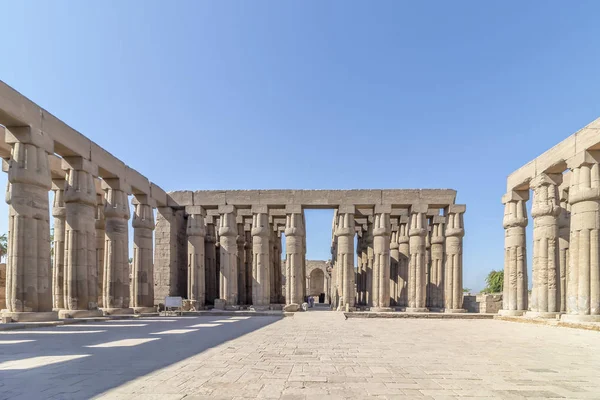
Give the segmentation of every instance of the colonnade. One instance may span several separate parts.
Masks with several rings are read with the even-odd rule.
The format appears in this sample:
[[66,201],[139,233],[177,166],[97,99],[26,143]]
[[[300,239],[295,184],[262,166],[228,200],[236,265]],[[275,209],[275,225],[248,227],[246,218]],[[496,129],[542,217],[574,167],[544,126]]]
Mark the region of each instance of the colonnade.
[[[11,148],[10,158],[5,159],[3,166],[8,175],[7,201],[9,208],[6,297],[6,307],[2,316],[18,321],[50,320],[57,318],[89,317],[110,314],[141,312],[154,309],[153,280],[153,237],[154,222],[153,201],[148,195],[135,190],[122,178],[114,176],[101,177],[98,165],[86,157],[70,155],[59,159],[54,154],[54,142],[46,133],[29,127],[4,128],[4,140]],[[130,280],[128,223],[131,216],[128,195],[133,193],[135,210],[132,223],[134,234],[133,263]],[[49,213],[49,189],[54,192],[52,212],[54,219],[54,236],[51,253]]]
[[[466,209],[464,205],[452,204],[444,208],[444,215],[439,215],[439,209],[430,209],[426,204],[415,204],[407,209],[394,209],[390,206],[375,206],[371,215],[356,215],[354,209],[339,209],[334,216],[334,236],[332,240],[332,254],[333,264],[331,297],[337,309],[345,310],[367,305],[372,311],[391,311],[396,308],[410,312],[424,312],[432,310],[443,310],[447,312],[462,312],[462,239],[464,235],[463,215]],[[357,233],[357,267],[354,271],[354,237]]]
[[[545,318],[555,318],[560,315],[562,319],[581,321],[600,321],[600,152],[593,150],[579,152],[565,161],[566,170],[562,173],[556,172],[556,168],[550,172],[539,173],[528,181],[528,188],[521,185],[503,196],[505,240],[503,309],[499,313],[505,315]],[[528,290],[526,231],[529,221],[526,204],[530,196],[530,189],[532,194],[531,216],[533,220],[533,248],[532,287],[530,297]]]

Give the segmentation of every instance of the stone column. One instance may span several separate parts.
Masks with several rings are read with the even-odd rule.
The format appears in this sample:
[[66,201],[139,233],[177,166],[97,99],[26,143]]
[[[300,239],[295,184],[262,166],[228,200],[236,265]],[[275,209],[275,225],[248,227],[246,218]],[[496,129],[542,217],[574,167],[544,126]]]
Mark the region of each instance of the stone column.
[[239,216],[236,218],[237,226],[237,233],[236,240],[237,246],[238,282],[238,304],[242,305],[246,304],[246,272],[245,239],[245,234],[243,220],[243,216]]
[[338,279],[342,278],[340,283],[341,291],[341,299],[338,310],[352,311],[355,305],[354,284],[354,236],[355,232],[354,211],[354,206],[340,206],[338,213],[338,222],[336,228],[335,234],[337,238],[337,266],[340,270],[338,273]]
[[560,202],[560,212],[558,220],[559,236],[559,258],[560,290],[560,312],[566,312],[567,270],[568,272],[569,258],[570,228],[570,222],[571,218],[570,213],[570,205],[568,201],[568,186],[567,182],[563,181],[563,185],[559,188]]
[[568,270],[567,295],[567,314],[563,314],[561,318],[567,321],[585,321],[600,322],[600,186],[600,151],[587,151],[579,154],[568,160],[567,164],[571,172],[569,192],[569,202],[571,206],[570,264]]
[[410,251],[409,274],[408,303],[407,312],[427,312],[426,303],[426,263],[425,259],[426,255],[426,246],[427,224],[426,218],[427,204],[414,204],[410,210],[410,218],[409,239]]
[[213,217],[207,217],[206,220],[205,253],[205,264],[206,296],[206,303],[210,304],[214,304],[214,300],[218,298],[218,293],[216,283],[217,283],[216,252],[216,228],[214,222]]
[[390,241],[390,305],[394,306],[398,306],[398,267],[399,253],[398,232],[398,228],[397,224],[393,224],[392,227]]
[[96,212],[96,187],[93,176],[98,174],[97,167],[88,160],[81,157],[64,157],[62,161],[62,169],[66,171],[65,200],[66,215],[65,224],[65,261],[64,284],[64,310],[59,311],[59,318],[93,317],[102,315],[97,303],[98,275],[97,271],[96,258],[95,220]]
[[526,228],[528,221],[526,207],[526,202],[529,198],[529,193],[527,189],[522,191],[513,191],[503,196],[503,202],[505,209],[503,223],[505,230],[504,284],[503,297],[503,309],[498,313],[502,315],[522,316],[528,308],[528,290],[526,246]]
[[[98,287],[97,289],[98,307],[103,309],[103,285],[104,267],[105,225],[104,210],[105,202],[104,195],[96,193],[95,222],[96,258],[96,264],[98,272]],[[101,183],[97,182],[97,186]]]
[[186,206],[186,212],[188,213],[187,224],[188,268],[187,299],[187,303],[186,308],[193,310],[200,310],[204,308],[206,296],[205,262],[206,262],[205,250],[206,226],[204,220],[204,210],[199,206]]
[[[434,216],[432,220],[432,228],[430,240],[431,242],[431,258],[430,281],[430,305],[431,307],[439,310],[444,308],[444,268],[445,270],[444,261],[445,233],[445,229],[446,218],[442,216]],[[461,296],[462,294],[462,287],[461,289]]]
[[219,229],[220,257],[220,301],[215,303],[215,308],[235,308],[238,303],[237,291],[238,287],[237,279],[238,275],[237,266],[237,226],[234,206],[219,206],[219,211],[221,215]]
[[57,311],[64,308],[64,269],[65,229],[66,210],[64,202],[64,188],[66,183],[64,179],[53,179],[52,184],[52,188],[54,192],[54,199],[52,213],[54,220],[54,232],[52,275],[53,310]]
[[560,213],[560,201],[558,193],[558,186],[562,181],[562,174],[540,174],[530,182],[533,193],[532,216],[534,225],[533,230],[533,282],[530,309],[526,314],[527,317],[555,318],[560,309],[560,273],[558,235],[558,217]]
[[391,231],[390,218],[391,206],[376,206],[375,211],[373,231],[374,241],[373,287],[373,306],[371,310],[376,312],[387,311],[393,311],[390,307],[390,288],[389,284],[390,276],[390,235]]
[[426,216],[427,233],[425,237],[425,271],[426,293],[426,307],[431,307],[431,279],[430,275],[431,265],[431,238],[432,220],[432,216]]
[[[306,299],[307,293],[306,281],[305,277],[307,276],[306,269],[306,248],[307,250],[306,241],[306,235],[305,233],[302,237],[302,251],[303,259],[301,272],[303,289],[303,293],[302,295],[303,299]],[[306,226],[306,221],[304,213],[302,213],[302,223],[305,228]]]
[[302,211],[300,207],[294,207],[288,206],[287,210],[285,231],[286,243],[286,305],[284,310],[293,312],[298,311],[303,301],[302,292],[302,281],[304,278],[302,274],[304,260],[303,247],[303,237],[305,233],[302,216]]
[[245,254],[245,271],[246,275],[245,282],[246,283],[245,294],[246,304],[251,304],[252,302],[253,269],[252,267],[253,263],[253,255],[252,251],[253,245],[251,232],[252,224],[245,224],[244,226],[245,242],[244,246]]
[[120,314],[130,314],[134,311],[130,306],[130,294],[128,252],[128,221],[130,217],[130,210],[128,202],[128,187],[119,179],[104,179],[102,183],[106,201],[104,212],[106,223],[103,286],[103,310],[105,315]]
[[270,227],[269,243],[270,249],[269,270],[270,280],[269,278],[270,284],[270,304],[275,304],[277,300],[276,301],[277,296],[276,289],[276,280],[275,261],[276,255],[275,236],[274,227],[271,222]]
[[8,186],[6,200],[9,205],[8,244],[6,275],[6,309],[2,315],[15,321],[35,321],[57,319],[57,313],[52,311],[52,291],[50,265],[49,214],[49,205],[48,192],[51,188],[51,178],[48,157],[53,151],[53,141],[46,134],[28,127],[5,129],[5,142],[11,146],[11,157],[8,163]]
[[399,242],[398,250],[399,254],[398,265],[398,305],[401,307],[408,307],[408,293],[409,271],[410,251],[408,231],[409,218],[406,214],[399,217],[398,238],[398,244]]
[[[373,306],[373,276],[374,254],[374,249],[373,222],[372,217],[369,217],[369,221],[367,225],[367,229],[365,237],[366,251],[367,259],[366,257],[365,280],[365,304],[368,306]],[[363,263],[364,265],[364,258]]]
[[276,231],[276,255],[275,262],[276,280],[277,300],[277,304],[285,304],[285,300],[283,299],[282,288],[282,271],[281,273],[282,267],[281,263],[282,249],[282,245],[281,230]]
[[463,253],[462,246],[464,234],[464,222],[463,215],[466,210],[466,205],[449,205],[445,230],[445,252],[446,262],[444,275],[445,289],[444,288],[445,302],[445,312],[450,313],[454,313],[467,312],[463,307],[463,272],[462,268],[463,262]]
[[253,207],[253,222],[251,232],[253,240],[253,262],[252,266],[253,274],[252,297],[254,310],[265,310],[269,308],[270,300],[270,292],[269,271],[270,259],[269,236],[271,232],[269,225],[269,220],[268,211],[266,206]]
[[357,241],[356,254],[357,252],[357,269],[356,276],[357,298],[357,304],[363,304],[364,298],[363,280],[364,278],[362,258],[362,253],[363,243],[362,232],[359,232],[359,235]]
[[131,291],[132,306],[135,313],[148,313],[155,312],[154,303],[154,282],[153,275],[154,271],[153,256],[153,232],[155,225],[153,208],[150,204],[150,200],[147,195],[136,194],[133,200],[134,210],[132,225],[134,231],[133,262],[132,268]]

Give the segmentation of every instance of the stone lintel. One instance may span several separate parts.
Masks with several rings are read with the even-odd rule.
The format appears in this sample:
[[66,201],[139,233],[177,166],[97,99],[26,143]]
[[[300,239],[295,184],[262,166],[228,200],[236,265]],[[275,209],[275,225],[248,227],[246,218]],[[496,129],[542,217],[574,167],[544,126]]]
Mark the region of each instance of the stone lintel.
[[8,173],[9,169],[9,165],[8,160],[4,159],[2,161],[2,171],[6,173]]
[[267,214],[269,210],[267,205],[252,205],[251,209],[254,214],[262,213],[263,214]]
[[132,188],[133,195],[138,193],[143,194],[150,194],[151,192],[150,182],[147,177],[146,177],[137,171],[125,165],[125,180]]
[[252,215],[252,210],[249,208],[237,208],[237,215],[246,217],[249,216],[251,217]]
[[107,179],[103,179],[102,182],[102,187],[103,189],[107,189],[120,190],[128,194],[131,193],[131,189],[128,184],[121,179],[117,178],[109,178]]
[[155,207],[155,205],[152,199],[148,195],[144,194],[134,194],[131,201],[133,205],[143,204],[148,205]]
[[218,208],[219,213],[222,214],[234,213],[235,211],[235,207],[232,205],[219,205]]
[[244,216],[237,214],[236,217],[236,224],[244,224]]
[[301,214],[302,212],[302,205],[296,204],[290,204],[285,206],[285,212],[288,214]]
[[428,209],[426,215],[428,217],[433,217],[441,215],[439,209]]
[[502,196],[502,204],[505,204],[511,201],[525,201],[529,200],[529,190],[520,190],[518,191],[511,191]]
[[338,209],[338,215],[341,214],[347,214],[345,213],[354,214],[355,212],[355,206],[353,205],[340,205]]
[[186,206],[185,209],[186,214],[191,215],[202,215],[202,216],[206,215],[206,211],[203,207],[199,206]]
[[214,225],[217,223],[217,219],[216,216],[212,215],[206,215],[205,218],[205,224],[208,225]]
[[189,191],[177,191],[173,192],[169,192],[167,196],[167,201],[169,206],[174,207],[182,207],[194,205],[203,205],[201,204],[197,204],[193,202],[193,192]]
[[446,222],[446,217],[438,215],[433,217],[433,224],[445,224]]
[[385,213],[390,214],[392,210],[392,206],[388,204],[376,204],[374,208],[374,213],[376,214],[380,214]]
[[563,174],[557,174],[543,173],[538,175],[530,181],[530,187],[532,188],[543,185],[551,185],[560,186],[563,178]]
[[218,218],[220,215],[220,213],[218,209],[205,209],[206,211],[206,215],[208,216],[212,216]]
[[390,214],[390,216],[398,216],[409,215],[409,210],[404,208],[392,208],[392,210]]
[[50,154],[54,154],[54,142],[50,136],[44,132],[28,126],[9,127],[5,129],[5,142],[8,144],[22,143],[31,144],[43,149]]
[[355,217],[354,220],[356,225],[360,225],[367,224],[368,220],[368,217]]
[[64,190],[65,184],[66,183],[65,179],[52,179],[52,185],[51,190]]
[[357,207],[355,213],[355,215],[366,216],[372,216],[374,211],[373,208],[374,207]]
[[462,204],[453,204],[455,205],[450,205],[448,208],[448,212],[451,213],[465,213],[466,211],[466,205]]
[[156,202],[158,206],[165,206],[168,204],[168,200],[166,192],[161,188],[157,185],[152,182],[150,182],[150,193],[152,197]]
[[404,216],[405,215],[401,216],[400,215],[399,222],[401,224],[407,224],[409,221],[409,217],[408,215]]
[[596,150],[591,151],[582,151],[576,154],[572,157],[567,160],[567,167],[572,170],[584,164],[600,163],[600,151]]
[[62,158],[61,168],[66,171],[70,169],[75,170],[84,171],[89,173],[93,176],[98,176],[98,166],[90,161],[82,157],[78,156],[70,156]]
[[420,203],[416,203],[411,206],[411,213],[427,213],[428,209],[428,205],[426,204]]

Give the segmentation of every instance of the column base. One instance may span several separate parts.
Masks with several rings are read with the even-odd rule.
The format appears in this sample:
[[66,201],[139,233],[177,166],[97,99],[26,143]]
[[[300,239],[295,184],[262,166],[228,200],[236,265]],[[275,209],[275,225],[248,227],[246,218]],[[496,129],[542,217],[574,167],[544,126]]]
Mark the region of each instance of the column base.
[[448,309],[444,309],[444,313],[465,313],[468,311],[465,309],[450,309],[446,308]]
[[282,304],[277,303],[274,303],[270,304],[270,309],[273,310],[283,310],[284,305]]
[[94,310],[72,310],[62,309],[58,311],[58,318],[61,319],[84,318],[89,318],[102,317],[103,313],[100,309]]
[[299,305],[295,303],[291,303],[291,304],[286,305],[283,307],[283,311],[286,312],[296,312],[300,310],[300,306]]
[[101,309],[102,311],[104,316],[115,315],[132,315],[134,312],[133,308],[103,308]]
[[2,310],[1,314],[3,319],[6,318],[13,322],[36,322],[53,321],[58,320],[58,313],[54,311],[48,312],[11,312],[7,310]]
[[373,312],[393,312],[394,310],[393,308],[389,307],[371,307],[370,311]]
[[600,322],[600,315],[589,315],[569,314],[562,314],[560,318],[562,320],[560,321],[569,322]]
[[550,319],[559,319],[561,313],[559,312],[541,312],[527,311],[524,315],[525,318],[531,318]]
[[215,299],[214,302],[214,309],[219,310],[225,310],[226,306],[226,301],[223,299]]
[[270,309],[269,305],[253,305],[249,307],[250,312],[251,311],[258,312],[267,311]]
[[423,308],[407,307],[405,310],[405,312],[410,313],[418,313],[429,312],[429,309],[427,308]]
[[134,314],[143,314],[156,313],[157,311],[156,307],[133,307]]
[[524,310],[499,310],[498,315],[503,316],[523,316],[526,311]]

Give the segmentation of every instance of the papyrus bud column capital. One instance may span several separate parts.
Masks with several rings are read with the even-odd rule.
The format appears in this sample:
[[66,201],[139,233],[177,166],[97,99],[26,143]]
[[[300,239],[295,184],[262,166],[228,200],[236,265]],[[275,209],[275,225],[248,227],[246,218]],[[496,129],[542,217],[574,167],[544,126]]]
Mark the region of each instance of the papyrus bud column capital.
[[567,166],[571,170],[568,197],[571,209],[570,242],[570,262],[568,270],[567,295],[566,301],[567,313],[561,317],[566,320],[600,321],[600,157],[600,151],[583,151],[567,161]]
[[105,248],[103,286],[103,310],[105,314],[126,313],[132,313],[130,306],[129,266],[128,255],[128,221],[130,217],[130,211],[128,199],[129,187],[122,179],[112,178],[102,180],[102,187],[105,193],[105,203],[104,212],[106,228],[105,233]]
[[302,281],[304,278],[302,275],[304,259],[304,249],[303,238],[305,231],[301,208],[287,208],[286,221],[284,233],[286,238],[286,311],[297,311],[303,301]]
[[505,229],[505,240],[503,308],[499,313],[505,315],[522,315],[528,308],[528,285],[526,259],[526,244],[525,229],[528,223],[526,203],[529,198],[529,190],[521,190],[507,193],[502,197],[502,202],[505,206],[503,225]]
[[374,236],[373,246],[374,252],[373,277],[373,311],[392,311],[389,307],[390,303],[390,287],[389,283],[390,277],[390,243],[391,227],[390,218],[391,206],[376,206],[374,214],[373,236]]
[[450,205],[447,210],[445,229],[444,235],[445,243],[445,252],[444,291],[444,306],[446,312],[464,312],[463,305],[463,238],[465,233],[463,215],[466,210],[466,205]]
[[187,298],[190,303],[190,308],[199,309],[204,306],[206,294],[205,269],[205,240],[207,233],[207,229],[204,216],[205,212],[200,206],[186,206],[186,213],[188,214],[186,230],[188,242],[187,248],[188,250],[188,275]]
[[64,304],[65,310],[58,312],[61,317],[88,317],[100,314],[97,302],[98,277],[96,261],[96,249],[95,230],[96,186],[94,179],[98,174],[97,166],[83,157],[63,157],[62,162],[62,168],[66,173],[66,181],[64,198],[66,209],[65,242]]
[[253,273],[252,298],[254,308],[267,309],[270,303],[270,284],[269,277],[270,254],[269,237],[271,232],[269,222],[268,210],[266,206],[256,206],[252,208],[253,214],[253,220],[251,232],[253,243],[253,261],[252,265]]
[[48,192],[51,188],[51,176],[48,155],[53,153],[53,140],[46,134],[29,126],[4,129],[6,143],[11,146],[11,156],[8,162],[8,186],[6,198],[9,208],[6,295],[7,316],[15,320],[26,320],[29,312],[46,314],[35,314],[35,319],[55,319],[57,314],[52,312],[52,290],[50,270],[49,209]]
[[426,259],[425,261],[426,246],[427,224],[426,215],[428,207],[426,204],[413,204],[410,209],[410,219],[408,232],[410,249],[409,276],[408,303],[407,311],[427,311],[426,304]]

